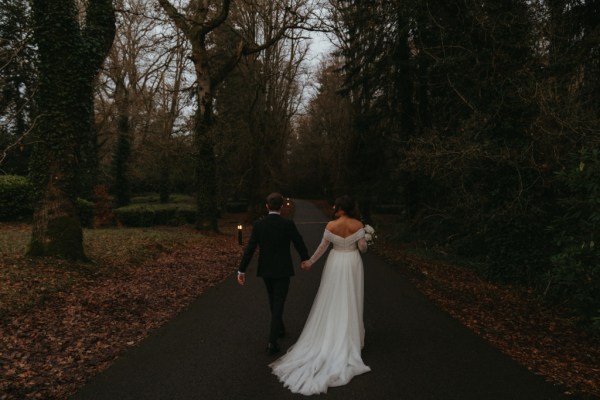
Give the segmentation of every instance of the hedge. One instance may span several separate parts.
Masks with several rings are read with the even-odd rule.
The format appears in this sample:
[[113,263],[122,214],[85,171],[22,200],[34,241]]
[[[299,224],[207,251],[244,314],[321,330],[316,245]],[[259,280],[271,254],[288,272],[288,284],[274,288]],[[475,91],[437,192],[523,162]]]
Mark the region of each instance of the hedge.
[[[131,198],[131,204],[160,203],[160,195],[157,193],[142,193],[144,194],[139,194]],[[165,204],[178,203],[184,203],[195,204],[195,200],[193,196],[183,194],[175,193],[169,195],[169,202]]]
[[33,206],[32,202],[33,196],[33,187],[26,177],[14,175],[0,175],[0,220],[6,221],[31,218],[33,211]]
[[132,205],[121,207],[114,210],[116,219],[120,224],[131,227],[147,227],[157,225],[166,225],[175,226],[194,223],[196,218],[195,206],[188,204],[132,204]]
[[248,209],[248,201],[242,201],[228,201],[225,206],[226,211],[230,213],[242,213],[247,211]]

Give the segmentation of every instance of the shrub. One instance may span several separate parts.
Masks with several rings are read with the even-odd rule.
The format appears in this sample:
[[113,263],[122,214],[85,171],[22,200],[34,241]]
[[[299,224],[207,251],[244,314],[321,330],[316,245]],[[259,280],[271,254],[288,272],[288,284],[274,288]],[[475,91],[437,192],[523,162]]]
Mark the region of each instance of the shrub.
[[96,228],[99,227],[113,226],[115,217],[112,204],[113,200],[109,193],[107,185],[98,185],[94,187],[95,205],[94,203],[93,212],[92,226]]
[[487,224],[487,232],[484,238],[484,248],[487,253],[487,278],[504,283],[516,284],[534,287],[541,285],[545,274],[548,270],[550,264],[549,257],[555,249],[551,236],[545,229],[542,212],[537,213],[533,210],[529,210],[529,212],[509,219],[499,217]]
[[145,227],[157,225],[165,225],[176,226],[195,222],[196,214],[194,206],[186,204],[134,204],[116,209],[115,210],[115,215],[120,224],[132,227]]
[[600,153],[595,150],[583,150],[572,159],[571,166],[558,174],[558,181],[563,187],[563,196],[560,202],[562,209],[560,215],[554,221],[549,230],[553,233],[558,250],[551,259],[553,268],[547,273],[547,294],[550,299],[572,307],[585,316],[598,323],[600,316],[600,250],[596,242],[600,233]]
[[158,203],[160,199],[159,195],[155,193],[144,193],[131,198],[131,204],[139,204],[154,203]]
[[92,227],[93,213],[94,208],[95,204],[92,202],[81,198],[77,198],[76,203],[76,207],[78,211],[79,216],[81,225],[88,228]]
[[[143,193],[131,198],[131,204],[160,203],[160,195],[157,193]],[[184,194],[170,194],[168,204],[177,203],[181,203],[194,204],[194,197]]]
[[0,219],[5,221],[22,219],[31,217],[33,212],[33,187],[26,177],[13,175],[2,175],[0,178]]
[[242,213],[247,211],[248,209],[248,202],[246,201],[227,201],[225,205],[225,210],[230,213]]

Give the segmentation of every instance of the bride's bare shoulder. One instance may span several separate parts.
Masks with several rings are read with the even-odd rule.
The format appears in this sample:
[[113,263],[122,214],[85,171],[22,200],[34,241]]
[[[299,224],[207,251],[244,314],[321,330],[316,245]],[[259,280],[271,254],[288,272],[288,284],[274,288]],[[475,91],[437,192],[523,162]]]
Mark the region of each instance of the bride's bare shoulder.
[[344,225],[343,221],[337,219],[332,221],[331,221],[327,224],[326,228],[327,230],[335,235],[343,237],[346,235],[346,231],[347,231],[346,225]]
[[364,225],[360,220],[354,219],[349,220],[349,221],[351,225],[351,229],[354,231],[356,231],[364,227]]
[[335,220],[327,223],[326,228],[328,230],[331,232],[333,232],[333,231],[337,225]]

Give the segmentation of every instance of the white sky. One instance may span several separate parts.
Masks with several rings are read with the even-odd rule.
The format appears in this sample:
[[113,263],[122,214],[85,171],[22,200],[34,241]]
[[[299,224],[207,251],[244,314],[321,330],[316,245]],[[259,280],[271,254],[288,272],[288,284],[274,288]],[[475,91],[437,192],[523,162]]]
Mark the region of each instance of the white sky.
[[312,66],[318,66],[320,60],[327,56],[333,49],[333,47],[328,38],[323,33],[315,32],[311,32],[310,35],[313,39],[310,45],[309,54],[309,61]]

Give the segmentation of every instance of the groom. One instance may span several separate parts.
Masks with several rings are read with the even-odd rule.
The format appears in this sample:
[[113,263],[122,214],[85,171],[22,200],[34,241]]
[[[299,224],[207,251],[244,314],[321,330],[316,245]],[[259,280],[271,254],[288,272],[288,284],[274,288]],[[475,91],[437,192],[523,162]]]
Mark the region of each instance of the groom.
[[290,241],[303,261],[309,258],[306,246],[293,221],[282,217],[280,213],[284,201],[282,195],[278,193],[271,193],[266,200],[266,206],[268,210],[268,214],[254,223],[251,236],[242,257],[238,272],[238,283],[243,286],[245,282],[245,272],[257,247],[260,248],[258,261],[257,276],[262,277],[266,285],[271,313],[271,323],[269,339],[267,350],[270,355],[279,353],[278,338],[283,337],[285,333],[282,316],[290,282],[290,277],[294,275],[294,271],[290,249]]

